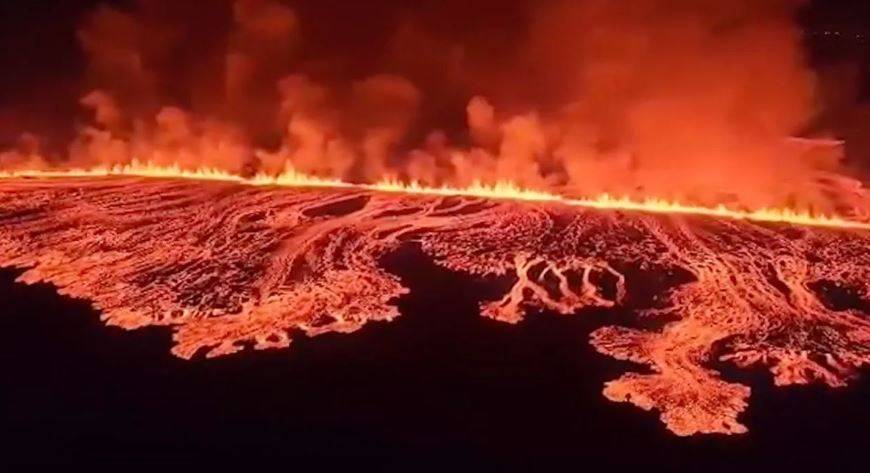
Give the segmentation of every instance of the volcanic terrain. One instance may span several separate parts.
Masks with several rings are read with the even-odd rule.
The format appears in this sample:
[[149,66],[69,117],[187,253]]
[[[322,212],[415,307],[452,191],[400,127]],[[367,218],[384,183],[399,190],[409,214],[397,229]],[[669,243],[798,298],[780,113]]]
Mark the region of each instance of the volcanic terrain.
[[295,336],[357,331],[372,321],[388,321],[401,315],[394,304],[408,290],[380,262],[403,245],[418,245],[436,264],[486,280],[506,282],[502,297],[481,302],[480,315],[513,324],[537,309],[572,315],[589,306],[632,311],[636,323],[601,327],[591,335],[591,344],[602,354],[637,363],[639,369],[605,384],[604,396],[658,411],[667,428],[679,435],[747,432],[738,419],[751,393],[747,386],[721,380],[713,363],[768,366],[777,385],[819,382],[842,388],[870,359],[870,324],[867,295],[870,278],[870,232],[861,228],[801,225],[702,215],[583,208],[556,202],[382,192],[367,189],[254,186],[233,182],[112,176],[43,179],[9,178],[0,183],[0,266],[26,268],[19,281],[53,283],[66,295],[91,301],[106,323],[130,329],[159,324],[173,331],[173,353],[181,358],[225,356],[247,349],[287,348]]

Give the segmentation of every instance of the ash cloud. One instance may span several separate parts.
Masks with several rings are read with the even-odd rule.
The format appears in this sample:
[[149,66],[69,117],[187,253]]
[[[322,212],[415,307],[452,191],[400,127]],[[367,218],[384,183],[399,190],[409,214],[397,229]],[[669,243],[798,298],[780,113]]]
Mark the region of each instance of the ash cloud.
[[[789,0],[478,1],[364,2],[280,2],[276,0],[199,1],[142,0],[126,8],[102,6],[91,13],[79,27],[77,38],[87,62],[80,103],[92,119],[70,146],[66,159],[77,165],[124,163],[133,158],[189,166],[214,166],[242,173],[277,172],[290,167],[303,172],[358,181],[395,177],[434,184],[508,180],[576,195],[610,193],[749,205],[816,204],[830,199],[819,178],[841,170],[839,147],[788,139],[801,131],[817,112],[816,78],[806,64],[794,15],[801,2]],[[6,153],[7,164],[28,153]]]

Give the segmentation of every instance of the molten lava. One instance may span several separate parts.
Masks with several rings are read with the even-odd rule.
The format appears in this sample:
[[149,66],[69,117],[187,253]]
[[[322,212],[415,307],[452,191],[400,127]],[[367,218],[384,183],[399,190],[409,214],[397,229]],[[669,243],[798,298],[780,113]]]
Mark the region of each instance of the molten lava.
[[[804,1],[287,2],[269,0],[115,2],[88,13],[76,30],[81,55],[70,52],[65,41],[31,41],[34,31],[72,31],[75,26],[14,21],[27,35],[10,30],[5,46],[28,70],[4,69],[19,100],[0,106],[0,265],[24,270],[18,280],[54,283],[63,294],[90,300],[106,322],[129,330],[158,324],[173,330],[173,353],[182,358],[233,354],[245,348],[285,348],[300,330],[311,337],[328,332],[352,332],[371,322],[400,316],[395,300],[409,290],[380,263],[402,245],[418,245],[439,266],[485,279],[511,280],[511,287],[497,300],[480,301],[483,317],[516,324],[532,310],[575,314],[590,307],[628,311],[637,315],[632,326],[608,326],[594,331],[590,341],[600,353],[644,366],[606,384],[606,398],[658,410],[665,425],[678,435],[746,432],[739,420],[751,391],[741,383],[723,381],[714,363],[770,368],[775,384],[821,383],[841,387],[870,361],[870,199],[857,172],[868,164],[845,159],[844,142],[830,138],[854,134],[825,129],[823,124],[852,122],[843,116],[860,87],[843,87],[839,73],[818,76],[809,66],[805,26],[794,22]],[[42,58],[19,52],[18,44],[38,50],[56,43],[65,47]],[[612,196],[642,193],[676,200],[645,199]],[[837,79],[833,90],[820,89],[826,75]],[[697,202],[751,202],[751,208]],[[92,119],[73,113],[76,99]]]
[[[196,171],[139,165],[121,168],[7,174],[0,184],[0,265],[23,268],[22,283],[51,282],[64,294],[92,301],[106,323],[130,329],[159,324],[173,329],[174,354],[183,358],[229,355],[250,346],[256,349],[288,347],[295,330],[313,336],[329,332],[353,332],[371,321],[387,321],[399,315],[394,301],[409,289],[380,265],[381,258],[405,244],[416,244],[440,266],[484,278],[507,274],[513,283],[501,299],[481,302],[481,315],[502,322],[519,323],[529,310],[544,309],[570,315],[588,307],[629,309],[637,314],[637,327],[609,326],[594,331],[590,341],[600,353],[646,366],[646,373],[629,373],[605,384],[605,397],[660,411],[665,426],[678,435],[746,432],[737,417],[746,407],[750,388],[722,380],[710,364],[717,361],[769,367],[778,386],[819,381],[833,387],[842,386],[870,361],[870,318],[861,308],[870,288],[870,234],[865,223],[779,211],[753,212],[614,199],[576,200],[504,186],[451,189],[396,184],[354,185],[296,175],[244,178],[216,171]],[[639,302],[643,276],[659,280],[658,294],[651,301]],[[651,319],[665,323],[661,328],[645,329]]]

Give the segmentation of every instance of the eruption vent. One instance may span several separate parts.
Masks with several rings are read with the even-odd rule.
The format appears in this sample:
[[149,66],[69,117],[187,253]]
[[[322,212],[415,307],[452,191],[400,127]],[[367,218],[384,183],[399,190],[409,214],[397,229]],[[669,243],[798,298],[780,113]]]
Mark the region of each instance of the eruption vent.
[[[388,321],[399,315],[394,301],[409,289],[379,265],[381,258],[405,244],[415,244],[443,267],[483,278],[509,276],[514,285],[498,300],[481,301],[481,315],[499,321],[518,324],[531,309],[573,314],[587,307],[632,309],[637,316],[637,327],[607,326],[593,332],[590,343],[602,354],[646,366],[645,373],[629,373],[604,385],[606,398],[658,410],[665,425],[677,435],[746,432],[737,418],[747,405],[749,387],[721,380],[710,364],[717,361],[769,367],[776,385],[822,382],[832,387],[844,386],[870,359],[870,322],[867,311],[870,270],[870,232],[845,226],[805,227],[689,213],[661,214],[590,208],[546,200],[496,200],[431,192],[386,192],[351,185],[315,188],[251,184],[232,179],[196,180],[103,175],[46,179],[6,178],[0,185],[0,265],[24,268],[20,282],[51,281],[64,294],[92,301],[106,323],[130,329],[160,324],[173,331],[173,353],[181,358],[226,356],[244,349],[286,348],[297,331],[309,335],[360,330],[368,321]],[[659,277],[655,303],[639,304],[641,279]],[[650,320],[665,322],[660,329],[642,329]]]

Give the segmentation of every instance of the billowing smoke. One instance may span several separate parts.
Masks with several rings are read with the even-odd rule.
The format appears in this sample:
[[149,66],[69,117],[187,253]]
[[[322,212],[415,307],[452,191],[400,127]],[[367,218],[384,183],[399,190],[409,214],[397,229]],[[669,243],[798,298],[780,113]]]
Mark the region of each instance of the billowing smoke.
[[[79,166],[144,161],[218,167],[240,173],[295,171],[356,181],[372,181],[388,177],[454,185],[505,180],[575,195],[610,193],[753,205],[814,203],[823,200],[819,177],[838,170],[839,148],[788,138],[797,135],[816,113],[815,79],[804,59],[794,15],[800,0],[628,0],[462,1],[280,2],[276,0],[142,0],[126,8],[102,7],[92,12],[78,29],[78,40],[88,62],[80,103],[91,115],[62,161]],[[32,152],[5,153],[6,166],[32,161]]]

